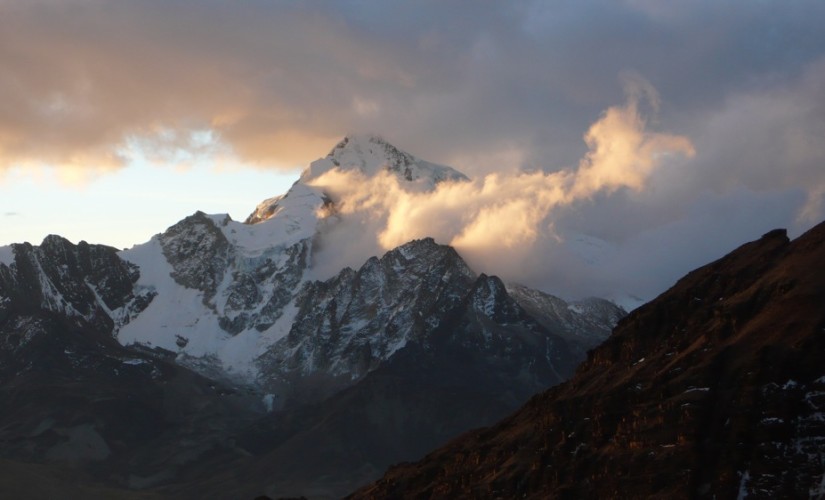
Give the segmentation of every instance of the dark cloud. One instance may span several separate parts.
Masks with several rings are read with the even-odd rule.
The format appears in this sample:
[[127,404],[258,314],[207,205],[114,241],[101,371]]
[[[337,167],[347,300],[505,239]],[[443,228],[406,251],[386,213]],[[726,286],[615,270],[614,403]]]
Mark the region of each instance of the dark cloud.
[[[555,212],[553,222],[560,233],[596,236],[614,251],[613,268],[582,267],[596,290],[625,279],[658,282],[638,287],[652,291],[673,277],[667,262],[683,267],[723,252],[740,239],[754,238],[775,224],[803,228],[823,217],[825,188],[825,62],[825,3],[817,1],[706,1],[667,3],[649,0],[562,2],[527,1],[383,2],[375,0],[289,2],[253,0],[240,3],[196,0],[114,0],[0,1],[0,168],[45,164],[93,174],[125,165],[126,145],[140,144],[162,156],[194,148],[191,131],[211,130],[224,146],[204,154],[232,152],[243,162],[268,166],[301,165],[321,155],[344,133],[374,131],[423,158],[454,165],[472,175],[520,169],[554,171],[575,166],[588,149],[581,136],[606,108],[623,102],[622,75],[637,74],[658,90],[662,105],[650,117],[649,128],[688,136],[697,152],[688,164],[654,171],[644,192],[595,195],[589,202]],[[654,258],[641,257],[644,247],[668,237],[689,245],[670,252],[657,250],[663,271],[637,276]],[[545,254],[564,259],[557,247],[538,247],[534,255],[538,264]],[[547,271],[544,284],[563,277]],[[746,207],[751,218],[744,217],[736,207]],[[705,208],[720,207],[712,216]],[[565,281],[580,283],[572,274]]]
[[662,91],[666,105],[660,119],[700,131],[702,114],[712,112],[737,92],[773,82],[777,75],[794,77],[824,53],[819,23],[825,7],[819,2],[772,3],[694,3],[666,8],[644,2],[580,2],[560,5],[543,2],[420,2],[404,4],[379,2],[262,2],[143,1],[135,2],[70,0],[66,2],[3,2],[0,88],[6,96],[1,111],[3,163],[35,161],[80,165],[94,161],[102,165],[119,165],[123,139],[136,134],[154,138],[162,128],[215,128],[244,160],[303,162],[318,154],[315,148],[348,131],[378,130],[413,149],[444,161],[517,148],[522,164],[552,169],[573,164],[584,150],[579,136],[605,107],[620,100],[619,74],[634,69]]

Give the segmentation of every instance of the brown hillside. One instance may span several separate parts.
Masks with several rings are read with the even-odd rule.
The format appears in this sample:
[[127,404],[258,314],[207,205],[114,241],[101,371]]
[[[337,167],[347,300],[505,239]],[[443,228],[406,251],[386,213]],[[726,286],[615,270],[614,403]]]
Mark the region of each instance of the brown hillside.
[[492,427],[468,433],[415,463],[401,464],[390,469],[383,478],[349,496],[353,499],[416,498],[736,498],[743,491],[751,498],[821,498],[825,491],[825,256],[825,223],[790,243],[784,230],[774,231],[687,275],[668,291],[622,320],[606,343],[591,352],[572,380],[532,398],[521,410]]

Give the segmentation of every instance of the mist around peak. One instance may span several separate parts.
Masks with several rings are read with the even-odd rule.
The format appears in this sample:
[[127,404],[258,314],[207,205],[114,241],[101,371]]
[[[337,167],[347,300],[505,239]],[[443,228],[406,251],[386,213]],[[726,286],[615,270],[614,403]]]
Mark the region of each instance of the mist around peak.
[[[574,297],[624,292],[625,283],[600,281],[593,272],[587,286],[581,286],[581,275],[600,265],[607,265],[603,259],[590,260],[576,252],[574,240],[555,229],[568,213],[599,198],[625,196],[646,191],[651,175],[659,169],[677,167],[696,153],[689,137],[650,130],[644,105],[655,111],[659,98],[649,84],[629,83],[624,104],[607,108],[583,135],[588,150],[575,167],[549,171],[517,172],[509,174],[493,173],[471,180],[453,169],[420,160],[375,136],[347,136],[325,158],[312,163],[299,180],[324,192],[335,203],[336,217],[323,225],[315,261],[324,264],[314,270],[320,277],[344,266],[354,267],[371,255],[378,255],[410,240],[427,237],[454,247],[475,267],[513,281]],[[602,252],[601,258],[614,259],[612,252]]]

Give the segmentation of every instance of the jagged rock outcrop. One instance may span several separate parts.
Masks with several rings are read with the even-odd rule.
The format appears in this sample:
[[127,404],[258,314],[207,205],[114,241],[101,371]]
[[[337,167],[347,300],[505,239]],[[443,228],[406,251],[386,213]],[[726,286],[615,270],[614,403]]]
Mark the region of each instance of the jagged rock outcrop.
[[232,221],[227,216],[218,222],[199,211],[169,228],[158,237],[164,256],[173,269],[170,275],[180,286],[201,292],[203,303],[218,316],[218,325],[229,334],[236,334],[246,329],[266,330],[276,322],[286,305],[293,300],[293,292],[301,282],[309,263],[310,239],[304,239],[287,246],[272,242],[272,247],[255,256],[246,255],[230,242],[222,230]]
[[297,310],[288,335],[275,343],[258,361],[263,381],[288,381],[299,386],[288,389],[290,393],[298,392],[306,397],[308,389],[299,380],[311,378],[316,386],[326,377],[331,386],[321,392],[326,395],[332,388],[351,385],[412,340],[421,340],[439,324],[444,314],[458,304],[471,285],[475,275],[452,248],[438,245],[431,239],[409,243],[387,253],[380,259],[372,257],[357,271],[345,269],[329,280],[308,282],[297,294],[294,306]]
[[[320,399],[344,387],[352,385],[408,344],[415,343],[427,349],[440,342],[438,335],[448,335],[464,350],[497,359],[500,371],[522,371],[525,377],[512,379],[513,384],[523,384],[524,390],[516,390],[519,394],[530,393],[565,380],[585,357],[581,346],[591,347],[607,336],[609,330],[595,326],[600,319],[587,319],[560,299],[544,294],[542,298],[560,305],[565,317],[556,316],[555,311],[533,303],[534,317],[515,300],[498,277],[477,276],[451,247],[438,245],[430,237],[405,244],[379,258],[371,258],[358,270],[345,269],[330,280],[307,282],[297,295],[295,306],[297,310],[288,335],[277,341],[257,360],[260,370],[259,382],[282,404],[297,396],[303,400]],[[618,315],[621,309],[611,305]],[[522,296],[529,291],[521,287]]]
[[687,275],[668,291],[623,319],[606,342],[593,350],[572,379],[531,399],[522,409],[494,426],[474,431],[427,455],[422,461],[392,467],[381,480],[354,493],[350,498],[742,498],[747,495],[762,498],[818,498],[825,494],[825,369],[821,363],[825,347],[825,269],[825,224],[821,224],[791,243],[783,230],[774,231]]
[[[116,249],[100,245],[90,245],[84,241],[76,245],[61,237],[52,235],[45,238],[38,248],[27,243],[12,245],[13,261],[8,264],[0,263],[0,328],[46,311],[61,315],[76,325],[102,332],[111,332],[113,328],[127,323],[143,310],[152,301],[153,293],[135,293],[133,286],[139,276],[138,268],[123,261],[117,256]],[[19,328],[6,326],[11,331]]]

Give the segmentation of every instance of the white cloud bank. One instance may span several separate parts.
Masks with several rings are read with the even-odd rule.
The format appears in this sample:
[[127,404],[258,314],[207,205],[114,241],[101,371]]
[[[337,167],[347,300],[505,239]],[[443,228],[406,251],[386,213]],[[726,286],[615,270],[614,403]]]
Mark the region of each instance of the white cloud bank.
[[[535,262],[551,246],[560,244],[563,238],[553,230],[557,209],[589,201],[596,195],[609,195],[621,190],[643,192],[650,175],[665,163],[682,163],[696,153],[688,137],[647,130],[647,120],[640,110],[642,98],[655,108],[657,96],[648,83],[638,80],[627,86],[627,101],[624,105],[607,109],[583,136],[588,150],[575,169],[564,169],[549,173],[540,171],[508,174],[492,173],[470,182],[446,182],[439,184],[433,192],[413,192],[405,190],[394,175],[384,172],[372,177],[366,177],[358,171],[333,170],[310,182],[331,194],[338,203],[340,212],[357,228],[335,228],[326,238],[327,252],[317,260],[325,262],[325,269],[339,269],[342,264],[337,257],[352,258],[388,250],[411,240],[428,236],[456,248],[477,269],[502,275],[508,279],[523,281],[536,273]],[[345,264],[359,265],[358,261]]]

